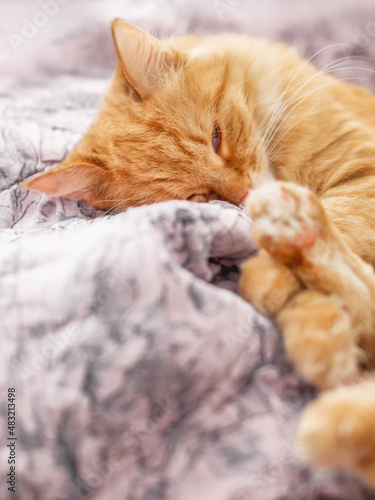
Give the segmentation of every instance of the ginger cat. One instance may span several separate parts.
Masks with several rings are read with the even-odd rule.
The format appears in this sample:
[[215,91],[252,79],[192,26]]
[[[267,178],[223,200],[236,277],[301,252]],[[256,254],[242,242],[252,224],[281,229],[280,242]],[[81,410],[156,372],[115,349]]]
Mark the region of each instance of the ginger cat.
[[304,460],[314,465],[331,468],[338,467],[357,472],[375,491],[375,378],[370,374],[375,361],[375,202],[375,97],[367,91],[338,80],[328,74],[333,65],[321,73],[300,57],[293,48],[244,35],[226,34],[206,37],[190,36],[174,37],[161,41],[123,21],[115,20],[112,27],[119,63],[111,86],[97,118],[87,133],[62,165],[27,182],[23,187],[42,191],[51,195],[83,200],[103,209],[117,211],[128,207],[174,199],[201,201],[220,199],[239,204],[246,200],[246,208],[253,220],[252,234],[261,248],[259,255],[245,263],[240,284],[241,294],[263,311],[275,315],[283,333],[288,355],[305,379],[327,390],[310,405],[302,417],[297,436]]

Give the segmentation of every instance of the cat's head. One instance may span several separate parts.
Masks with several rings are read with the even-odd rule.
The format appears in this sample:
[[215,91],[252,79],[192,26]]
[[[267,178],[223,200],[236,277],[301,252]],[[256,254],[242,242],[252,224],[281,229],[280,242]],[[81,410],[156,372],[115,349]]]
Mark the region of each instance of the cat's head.
[[257,95],[251,84],[251,76],[246,59],[246,51],[238,48],[241,36],[226,35],[207,37],[177,37],[162,41],[121,20],[115,20],[111,26],[119,61],[114,79],[97,118],[86,135],[62,165],[27,182],[23,187],[42,191],[52,195],[84,200],[100,208],[120,210],[128,207],[173,199],[203,201],[220,198],[237,204],[243,200],[255,177],[267,167],[267,160],[253,115]]

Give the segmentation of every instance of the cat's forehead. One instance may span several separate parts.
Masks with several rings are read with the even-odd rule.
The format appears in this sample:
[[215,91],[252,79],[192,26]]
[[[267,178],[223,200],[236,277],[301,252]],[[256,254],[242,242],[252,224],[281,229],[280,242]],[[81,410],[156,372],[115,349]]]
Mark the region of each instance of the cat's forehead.
[[214,38],[189,49],[187,53],[187,58],[180,75],[179,89],[188,91],[192,89],[196,95],[198,100],[200,96],[213,96],[220,94],[222,101],[233,90],[239,89],[239,85],[246,80],[248,83],[247,91],[251,90],[252,84],[248,69],[243,63],[241,53],[237,58],[235,50],[227,52],[219,47]]

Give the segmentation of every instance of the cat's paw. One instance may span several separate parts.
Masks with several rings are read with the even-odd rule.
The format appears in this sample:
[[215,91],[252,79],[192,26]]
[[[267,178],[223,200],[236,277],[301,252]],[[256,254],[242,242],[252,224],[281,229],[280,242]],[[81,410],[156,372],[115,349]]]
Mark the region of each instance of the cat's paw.
[[270,314],[275,314],[280,311],[291,297],[301,290],[301,284],[297,278],[290,269],[277,262],[264,250],[260,250],[259,254],[246,261],[242,266],[242,271],[239,283],[239,292],[244,299],[250,302],[261,311]]
[[304,379],[320,388],[332,388],[355,378],[359,372],[358,363],[361,352],[355,345],[349,316],[342,308],[339,301],[335,297],[325,295],[317,291],[305,290],[296,295],[277,316],[277,321],[283,333],[284,341],[288,356]]
[[329,468],[342,468],[358,474],[375,489],[375,396],[375,382],[368,382],[348,387],[342,387],[333,391],[322,393],[305,411],[300,421],[297,433],[297,450],[301,460],[316,467]]
[[279,262],[287,264],[299,263],[302,259],[304,249],[312,247],[318,237],[322,234],[325,223],[325,215],[322,205],[312,192],[306,188],[291,183],[279,182],[273,182],[262,186],[251,193],[246,202],[246,211],[253,221],[252,230],[252,236],[259,246],[265,249]]

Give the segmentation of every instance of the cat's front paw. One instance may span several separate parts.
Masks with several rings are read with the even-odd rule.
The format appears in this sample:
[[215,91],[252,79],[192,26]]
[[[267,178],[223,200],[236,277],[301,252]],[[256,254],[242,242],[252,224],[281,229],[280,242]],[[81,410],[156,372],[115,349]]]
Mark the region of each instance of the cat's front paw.
[[303,251],[313,246],[316,240],[323,232],[326,220],[324,210],[319,201],[311,191],[295,184],[282,182],[273,182],[262,186],[251,193],[246,202],[246,211],[253,221],[252,230],[252,235],[255,241],[278,261],[285,264],[299,264],[303,258]]
[[307,408],[302,417],[297,432],[297,448],[300,458],[305,462],[316,467],[329,468],[343,468],[359,475],[375,490],[375,397],[375,381],[348,387],[342,387],[333,391],[323,393]]

